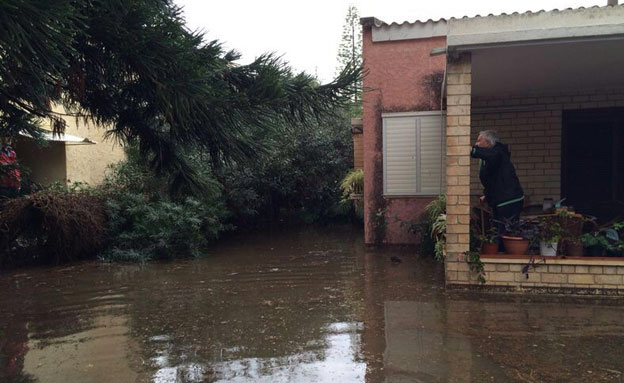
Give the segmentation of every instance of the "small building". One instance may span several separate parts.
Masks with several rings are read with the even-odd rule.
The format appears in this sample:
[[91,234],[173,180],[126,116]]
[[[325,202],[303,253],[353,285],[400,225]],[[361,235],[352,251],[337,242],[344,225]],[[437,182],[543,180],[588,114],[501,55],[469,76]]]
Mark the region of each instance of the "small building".
[[[368,73],[364,80],[363,117],[365,243],[409,244],[419,241],[416,236],[406,231],[401,222],[417,219],[426,205],[442,192],[447,194],[447,238],[445,267],[447,285],[477,284],[461,254],[469,250],[471,208],[477,205],[481,190],[478,174],[478,163],[470,158],[470,150],[480,130],[495,129],[512,151],[512,158],[529,204],[537,204],[548,198],[556,201],[565,197],[570,205],[600,214],[600,202],[624,201],[624,41],[624,5],[608,6],[420,21],[389,24],[375,18],[362,18],[364,68]],[[624,289],[624,262],[620,259],[554,259],[527,277],[521,271],[528,258],[499,258],[484,259],[487,283],[508,286],[598,289]]]
[[[15,139],[14,146],[20,165],[28,169],[29,173],[28,177],[34,182],[41,185],[45,185],[57,182],[68,184],[80,182],[94,186],[99,184],[103,181],[109,165],[125,160],[125,155],[122,145],[106,137],[106,130],[101,127],[74,117],[64,117],[66,124],[65,134],[59,136],[52,134],[50,124],[46,121],[42,122],[42,128],[50,133],[44,133],[46,145],[41,145],[28,136],[21,136]],[[63,112],[62,107],[56,106],[55,111]]]

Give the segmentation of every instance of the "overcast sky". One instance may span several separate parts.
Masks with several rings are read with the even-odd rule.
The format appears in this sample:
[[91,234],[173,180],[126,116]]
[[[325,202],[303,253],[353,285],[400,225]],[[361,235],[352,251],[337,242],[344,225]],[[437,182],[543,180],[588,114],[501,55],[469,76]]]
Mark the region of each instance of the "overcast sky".
[[173,0],[184,8],[187,23],[191,29],[203,29],[209,40],[217,39],[223,42],[227,49],[235,49],[243,54],[242,63],[249,62],[262,53],[274,52],[280,55],[297,70],[315,74],[324,82],[330,81],[335,74],[337,62],[336,58],[348,5],[356,5],[362,17],[374,16],[388,23],[443,18],[493,14],[517,12],[546,10],[585,6],[606,5],[607,0],[525,0],[521,1],[449,0],[306,0],[228,0],[222,1],[200,0]]

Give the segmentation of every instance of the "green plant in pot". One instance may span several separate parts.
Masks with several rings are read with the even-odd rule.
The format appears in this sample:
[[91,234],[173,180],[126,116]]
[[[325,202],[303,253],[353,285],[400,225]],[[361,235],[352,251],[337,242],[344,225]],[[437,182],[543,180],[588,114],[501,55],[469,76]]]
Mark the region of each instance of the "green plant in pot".
[[544,220],[540,223],[540,231],[539,235],[540,243],[540,255],[545,256],[557,256],[558,242],[564,237],[564,231],[562,226],[557,220],[548,219]]
[[607,248],[609,247],[609,242],[603,232],[599,231],[598,232],[582,234],[581,240],[585,249],[585,255],[590,256],[604,256]]
[[624,221],[616,223],[612,225],[610,229],[607,229],[607,239],[609,242],[609,246],[607,249],[607,256],[613,256],[620,257],[624,256]]
[[492,226],[487,232],[478,236],[478,240],[480,241],[481,245],[481,254],[498,254],[498,233],[496,227]]
[[504,232],[502,238],[505,249],[508,254],[517,255],[527,254],[532,244],[538,236],[539,230],[537,225],[533,222],[521,219],[504,219],[502,222],[504,226]]

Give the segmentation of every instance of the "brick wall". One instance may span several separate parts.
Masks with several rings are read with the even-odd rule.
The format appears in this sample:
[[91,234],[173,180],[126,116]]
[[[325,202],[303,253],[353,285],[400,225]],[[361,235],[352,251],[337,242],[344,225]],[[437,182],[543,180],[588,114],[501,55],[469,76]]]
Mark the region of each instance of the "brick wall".
[[[562,114],[564,110],[615,107],[624,106],[624,88],[605,91],[588,91],[572,93],[548,94],[536,94],[522,97],[516,96],[508,96],[481,98],[475,97],[472,101],[472,121],[471,142],[475,142],[479,131],[490,129],[496,130],[504,143],[508,144],[512,153],[512,159],[529,204],[540,204],[544,198],[552,198],[556,200],[560,198],[561,148]],[[483,192],[478,177],[478,161],[473,159],[471,177],[471,196],[479,196]]]
[[409,221],[418,219],[424,208],[432,199],[431,197],[414,196],[400,197],[384,197],[383,192],[383,147],[381,114],[385,112],[398,112],[439,110],[439,85],[433,82],[432,78],[440,78],[444,70],[446,59],[444,55],[430,56],[431,49],[446,46],[446,37],[437,37],[414,40],[387,41],[373,42],[371,27],[363,27],[363,66],[368,75],[363,78],[363,87],[368,90],[363,94],[363,132],[364,208],[365,244],[415,244],[418,238],[401,225],[401,221]]
[[448,67],[447,104],[446,152],[447,212],[446,257],[445,261],[447,282],[450,281],[449,277],[456,278],[457,274],[450,273],[449,265],[457,263],[460,255],[469,250],[470,193],[470,139],[471,129],[470,125],[471,97],[471,54],[465,54],[456,59],[449,59]]
[[[546,259],[546,263],[541,263],[541,258],[536,256],[537,266],[529,268],[529,274],[522,273],[522,269],[529,261],[529,257],[517,257],[513,258],[497,257],[483,257],[486,286],[511,287],[517,289],[535,288],[548,289],[552,292],[567,292],[591,294],[615,294],[624,295],[624,260],[616,258],[606,258],[564,259],[558,258]],[[467,262],[458,262],[447,265],[447,273],[450,273],[452,280],[447,279],[449,285],[478,285],[477,274],[470,271]]]

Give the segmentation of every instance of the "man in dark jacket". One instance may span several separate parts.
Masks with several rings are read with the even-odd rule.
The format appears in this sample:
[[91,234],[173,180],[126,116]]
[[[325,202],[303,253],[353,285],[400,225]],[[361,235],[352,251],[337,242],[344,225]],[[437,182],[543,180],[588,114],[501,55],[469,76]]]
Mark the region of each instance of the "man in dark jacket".
[[[523,191],[513,165],[510,160],[511,154],[507,146],[501,143],[495,131],[488,130],[480,132],[477,142],[472,149],[471,156],[480,159],[479,177],[484,189],[481,201],[486,201],[492,209],[494,221],[500,235],[504,230],[503,221],[518,219],[523,209],[524,201]],[[501,241],[499,237],[499,250],[503,250]]]

